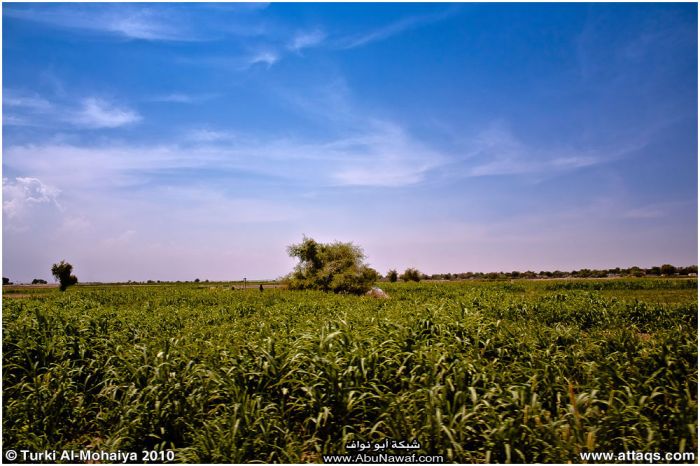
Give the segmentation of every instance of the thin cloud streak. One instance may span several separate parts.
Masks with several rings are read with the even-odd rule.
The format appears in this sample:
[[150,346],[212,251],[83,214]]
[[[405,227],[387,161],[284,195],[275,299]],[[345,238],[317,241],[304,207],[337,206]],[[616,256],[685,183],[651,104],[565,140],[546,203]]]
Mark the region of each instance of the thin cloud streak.
[[[528,144],[517,137],[503,123],[496,123],[469,141],[463,142],[467,147],[457,164],[463,168],[456,171],[464,177],[543,175],[568,172],[616,161],[644,148],[648,143],[647,137],[640,136],[638,140],[622,141],[614,146],[598,147],[585,146],[581,147],[572,146],[562,147],[539,147]],[[454,176],[456,167],[451,167]]]
[[176,57],[175,62],[182,65],[204,67],[210,67],[217,68],[232,72],[242,73],[259,66],[269,70],[275,64],[282,59],[282,55],[276,50],[270,49],[262,49],[262,50],[251,52],[242,52],[229,56],[220,55],[214,56],[199,56],[195,58],[189,57]]
[[4,124],[20,126],[59,126],[67,124],[76,127],[89,129],[114,128],[136,123],[143,119],[137,111],[122,105],[116,104],[106,99],[93,96],[80,99],[78,105],[72,104],[62,104],[51,101],[35,93],[31,94],[24,94],[11,90],[4,90],[3,105],[10,108],[12,113],[4,112]]
[[451,7],[443,11],[436,13],[407,17],[371,31],[347,36],[335,40],[335,47],[342,50],[347,50],[356,48],[387,39],[412,29],[438,22],[451,16],[458,11],[455,7]]
[[52,104],[47,100],[34,93],[25,93],[11,89],[4,89],[2,98],[3,106],[16,107],[35,112],[45,112],[51,110]]
[[174,92],[174,93],[158,95],[145,99],[150,102],[172,103],[187,104],[199,104],[214,99],[220,95],[216,93],[194,94]]

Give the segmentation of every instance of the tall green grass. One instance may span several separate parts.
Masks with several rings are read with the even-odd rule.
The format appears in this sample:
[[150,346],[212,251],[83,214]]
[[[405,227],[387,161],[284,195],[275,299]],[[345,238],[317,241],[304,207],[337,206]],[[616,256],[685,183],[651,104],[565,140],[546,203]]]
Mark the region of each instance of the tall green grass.
[[3,448],[43,450],[91,447],[108,450],[174,449],[180,462],[319,462],[323,453],[342,453],[351,440],[419,439],[422,454],[442,454],[447,462],[578,462],[581,451],[697,451],[697,291],[674,287],[680,298],[672,304],[636,299],[618,299],[590,287],[563,289],[551,283],[514,283],[389,284],[390,300],[280,290],[234,291],[225,288],[163,287],[76,288],[40,299],[5,299],[3,305]]

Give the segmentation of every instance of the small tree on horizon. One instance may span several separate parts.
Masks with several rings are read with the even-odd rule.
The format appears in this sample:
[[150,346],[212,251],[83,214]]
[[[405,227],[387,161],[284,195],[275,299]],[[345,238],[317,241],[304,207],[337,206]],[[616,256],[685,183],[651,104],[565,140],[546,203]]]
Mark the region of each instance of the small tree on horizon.
[[392,269],[387,272],[387,279],[392,283],[397,281],[398,279],[398,274],[396,270],[394,269]]
[[59,289],[64,292],[68,287],[79,282],[76,276],[71,274],[73,267],[71,264],[66,262],[63,260],[59,263],[53,265],[51,270],[52,274],[59,283]]
[[341,293],[362,294],[370,290],[379,277],[378,272],[363,263],[365,256],[361,248],[351,243],[336,242],[327,244],[317,242],[311,238],[304,237],[301,243],[290,245],[288,249],[288,254],[299,259],[299,263],[291,274],[286,277],[289,288],[298,290],[311,289]]

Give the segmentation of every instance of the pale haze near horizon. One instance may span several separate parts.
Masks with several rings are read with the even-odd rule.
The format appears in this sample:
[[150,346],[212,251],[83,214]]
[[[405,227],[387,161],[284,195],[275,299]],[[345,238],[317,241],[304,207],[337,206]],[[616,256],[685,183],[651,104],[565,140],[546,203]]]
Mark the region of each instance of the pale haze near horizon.
[[272,279],[288,273],[294,265],[285,248],[306,235],[320,241],[351,241],[365,249],[368,263],[380,272],[416,267],[425,273],[544,270],[697,264],[697,4],[380,4],[178,4],[3,4],[3,275],[18,283],[50,278],[50,265],[63,259],[73,264],[80,281]]

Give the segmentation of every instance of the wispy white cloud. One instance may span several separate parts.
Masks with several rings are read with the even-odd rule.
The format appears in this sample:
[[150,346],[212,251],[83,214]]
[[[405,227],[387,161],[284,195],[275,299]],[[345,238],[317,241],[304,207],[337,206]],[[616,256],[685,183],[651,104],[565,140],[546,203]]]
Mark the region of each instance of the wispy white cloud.
[[75,29],[115,35],[131,39],[138,39],[154,41],[180,41],[201,40],[199,36],[193,32],[185,18],[174,14],[171,10],[146,7],[138,5],[80,4],[54,5],[49,8],[36,7],[30,5],[17,5],[4,8],[4,13],[6,17],[42,23],[61,28]]
[[128,246],[136,234],[136,230],[129,229],[122,232],[116,236],[109,237],[102,240],[102,244],[110,248],[122,246]]
[[326,39],[326,35],[321,29],[299,32],[292,38],[287,48],[295,52],[299,52],[306,48],[314,47],[323,43],[324,39]]
[[230,55],[221,55],[199,56],[194,57],[188,56],[180,56],[175,59],[177,63],[185,65],[204,67],[210,67],[223,69],[229,72],[234,72],[238,73],[247,71],[256,68],[256,65],[269,69],[282,58],[281,53],[274,49],[268,48],[257,49],[252,48],[252,50],[234,53]]
[[268,47],[257,50],[254,46],[251,50],[233,53],[230,55],[215,55],[191,57],[189,56],[180,56],[174,59],[178,64],[200,67],[212,68],[224,70],[233,73],[244,73],[251,70],[270,70],[276,64],[284,58],[285,54],[282,48],[278,49]]
[[275,64],[281,58],[277,52],[270,50],[265,50],[254,54],[247,61],[247,65],[252,66],[258,64],[265,64],[268,68]]
[[[19,173],[30,173],[50,180],[59,186],[78,186],[88,189],[108,189],[142,184],[152,177],[181,170],[213,170],[238,176],[243,172],[284,180],[288,183],[314,188],[334,186],[357,186],[394,187],[410,185],[423,181],[429,172],[447,161],[448,157],[428,147],[394,123],[374,119],[367,126],[351,135],[323,141],[284,137],[259,139],[222,130],[200,129],[185,135],[180,143],[165,145],[138,146],[113,143],[98,146],[92,145],[58,144],[11,146],[6,149],[5,165]],[[55,170],[56,164],[60,164],[62,170]]]
[[223,141],[229,141],[234,139],[238,136],[233,131],[215,130],[204,128],[199,129],[195,129],[188,132],[185,137],[186,141],[190,141],[198,143],[202,142],[207,143]]
[[663,218],[677,218],[684,215],[684,210],[696,210],[694,201],[670,201],[668,202],[656,202],[639,206],[635,206],[630,208],[622,209],[622,217],[627,219],[636,220],[655,220]]
[[77,106],[72,103],[50,101],[36,93],[25,93],[5,88],[3,92],[3,105],[6,109],[3,113],[3,123],[7,125],[24,126],[59,126],[67,124],[84,128],[94,129],[99,128],[115,128],[138,122],[143,119],[137,111],[114,103],[98,97],[91,97],[83,98]]
[[30,120],[25,117],[9,114],[6,112],[4,112],[2,119],[3,126],[36,126],[35,122]]
[[14,89],[3,89],[3,124],[15,126],[38,126],[40,121],[45,121],[47,115],[51,114],[54,110],[54,105],[50,102],[36,93],[26,92]]
[[114,128],[134,123],[140,121],[141,117],[137,112],[127,108],[118,107],[111,103],[97,98],[92,97],[83,100],[81,108],[68,118],[73,124],[87,128]]
[[338,47],[342,49],[350,49],[360,47],[371,43],[389,38],[411,28],[420,23],[419,18],[409,17],[400,20],[372,31],[357,34],[343,38],[338,41]]
[[123,15],[115,15],[108,20],[105,24],[106,29],[123,35],[129,38],[151,40],[178,40],[191,39],[191,37],[184,35],[174,27],[155,18],[153,13],[147,10],[139,10]]
[[285,105],[291,110],[322,125],[329,125],[347,130],[361,130],[367,127],[369,122],[373,119],[371,115],[358,107],[353,98],[350,87],[343,76],[332,76],[326,78],[324,83],[316,86],[304,93],[294,92],[288,87],[278,87],[273,90],[281,104]]
[[[640,73],[645,75],[645,82],[651,81],[658,75],[675,72],[673,66],[667,66],[672,61],[682,62],[681,57],[685,57],[689,51],[683,46],[697,42],[697,26],[682,20],[680,11],[665,10],[657,15],[644,15],[632,16],[635,20],[625,25],[612,20],[610,12],[604,9],[595,8],[588,11],[581,30],[575,38],[575,56],[578,76],[583,81],[602,89],[619,86],[627,88],[632,83],[638,84]],[[638,68],[654,62],[654,56],[664,56],[666,66],[655,66],[648,69]]]
[[436,150],[413,135],[399,123],[385,118],[377,118],[357,105],[352,97],[350,88],[342,77],[337,77],[303,95],[284,89],[277,90],[280,101],[286,103],[292,111],[296,111],[305,117],[315,120],[337,136],[325,141],[277,141],[270,152],[299,154],[317,164],[312,172],[324,174],[323,185],[379,187],[397,187],[417,184],[425,180],[431,171],[448,163],[451,156]]
[[648,205],[642,207],[631,209],[625,212],[623,215],[625,218],[634,219],[657,219],[665,216],[666,212],[661,208],[657,205]]
[[495,123],[475,137],[468,144],[463,159],[460,163],[468,167],[465,172],[467,176],[541,175],[571,171],[614,161],[642,148],[647,144],[647,140],[642,138],[636,141],[626,141],[613,146],[603,147],[582,147],[568,146],[560,147],[536,146],[526,143],[520,139],[503,123]]
[[208,3],[206,8],[214,9],[234,11],[240,12],[241,11],[252,11],[252,12],[264,10],[270,6],[270,2],[261,2],[249,2],[227,3]]
[[450,158],[430,148],[409,135],[404,129],[393,123],[375,120],[367,131],[358,137],[337,140],[323,148],[339,162],[331,177],[340,185],[351,186],[373,186],[396,187],[416,184],[424,180],[426,175],[432,170],[446,163]]

